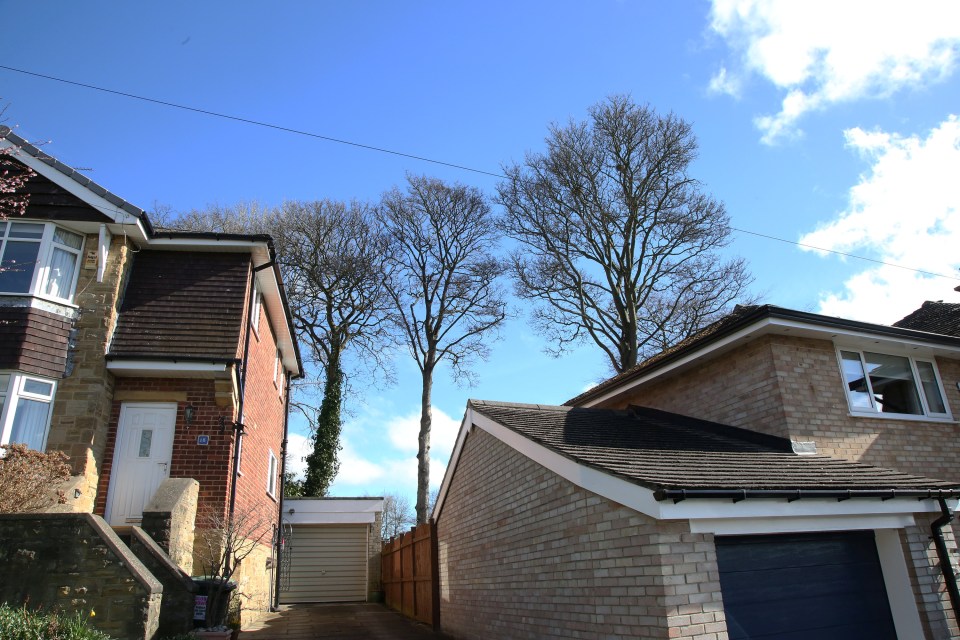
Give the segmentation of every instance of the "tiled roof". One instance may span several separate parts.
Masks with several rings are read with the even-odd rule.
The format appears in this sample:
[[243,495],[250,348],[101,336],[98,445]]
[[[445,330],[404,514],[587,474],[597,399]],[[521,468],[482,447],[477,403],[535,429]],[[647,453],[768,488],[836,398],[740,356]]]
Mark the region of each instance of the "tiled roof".
[[903,328],[960,337],[960,304],[928,301],[923,303],[920,308],[893,324],[893,326]]
[[131,276],[124,296],[116,329],[109,352],[110,358],[207,358],[222,360],[236,358],[239,351],[240,337],[251,258],[247,253],[209,253],[142,250],[135,255]]
[[786,497],[791,493],[812,495],[849,493],[854,497],[861,495],[923,494],[930,492],[939,497],[941,491],[960,496],[960,484],[905,474],[901,472],[819,455],[796,455],[788,440],[747,430],[652,409],[636,407],[624,410],[510,404],[471,400],[469,407],[499,424],[568,458],[659,492],[658,499],[691,493],[691,497],[723,497],[724,492],[741,492],[762,497],[764,492]]

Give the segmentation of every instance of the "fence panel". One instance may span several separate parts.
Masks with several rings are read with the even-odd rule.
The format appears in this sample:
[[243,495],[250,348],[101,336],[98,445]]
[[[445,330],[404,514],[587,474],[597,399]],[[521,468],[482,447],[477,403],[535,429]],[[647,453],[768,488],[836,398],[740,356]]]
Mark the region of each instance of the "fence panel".
[[414,528],[409,532],[384,543],[381,556],[383,584],[386,604],[404,615],[439,629],[439,588],[436,561],[436,533],[434,523],[424,523]]

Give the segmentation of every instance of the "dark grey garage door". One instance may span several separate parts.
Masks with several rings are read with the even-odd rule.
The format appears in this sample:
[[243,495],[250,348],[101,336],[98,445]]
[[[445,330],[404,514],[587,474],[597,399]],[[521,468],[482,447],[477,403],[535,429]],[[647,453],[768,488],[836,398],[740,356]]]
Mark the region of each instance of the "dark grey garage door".
[[718,537],[716,543],[722,593],[730,639],[802,640],[883,640],[896,638],[873,531],[820,534]]

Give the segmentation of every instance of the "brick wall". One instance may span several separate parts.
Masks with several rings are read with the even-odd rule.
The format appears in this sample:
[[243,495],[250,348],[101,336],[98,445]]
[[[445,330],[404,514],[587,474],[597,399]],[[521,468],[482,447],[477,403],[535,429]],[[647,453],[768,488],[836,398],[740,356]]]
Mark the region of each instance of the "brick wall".
[[[198,514],[211,510],[222,515],[226,512],[232,463],[234,435],[228,424],[233,420],[233,408],[218,401],[216,380],[209,379],[136,378],[117,378],[103,465],[99,483],[95,513],[104,515],[120,412],[124,402],[177,402],[177,414],[169,478],[193,478],[199,481]],[[192,424],[186,424],[184,409],[189,404],[196,408]],[[198,445],[199,435],[209,436],[209,445]],[[221,415],[229,427],[221,434],[220,427]]]
[[579,488],[543,468],[478,428],[467,439],[438,522],[442,630],[459,638],[596,638],[617,637],[721,639],[727,638],[712,534],[692,534],[685,523],[657,521]]
[[[931,523],[937,518],[937,514],[916,514],[916,525],[906,527],[901,536],[902,545],[922,625],[927,638],[960,638],[960,629],[954,616],[931,532]],[[953,533],[949,527],[943,527],[943,533],[951,558],[956,558],[957,547]],[[953,570],[957,571],[956,562]]]
[[[951,422],[851,416],[849,412],[834,345],[831,341],[779,336],[764,336],[693,369],[648,384],[603,406],[622,407],[632,404],[652,407],[802,441],[815,441],[819,453],[895,469],[908,473],[960,481],[960,424]],[[956,384],[960,377],[960,361],[940,358],[937,362],[946,393],[946,399],[955,414],[960,408],[960,396]]]
[[[69,613],[78,612],[89,619],[92,625],[114,637],[132,640],[153,640],[158,626],[162,592],[162,586],[101,518],[88,514],[1,514],[0,519],[0,576],[17,576],[17,580],[0,580],[0,601],[18,604],[28,602],[30,607],[54,608]],[[92,610],[97,615],[88,617]]]

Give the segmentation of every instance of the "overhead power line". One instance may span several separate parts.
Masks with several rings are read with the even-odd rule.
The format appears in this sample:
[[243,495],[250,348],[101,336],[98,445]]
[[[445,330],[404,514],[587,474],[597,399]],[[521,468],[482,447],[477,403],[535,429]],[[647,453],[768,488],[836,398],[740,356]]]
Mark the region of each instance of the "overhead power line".
[[[457,169],[501,179],[509,179],[505,175],[463,165],[381,147],[356,142],[285,126],[180,104],[165,100],[152,98],[117,90],[4,65],[0,65],[1,69],[52,81],[182,110],[285,132],[358,148]],[[960,281],[960,277],[931,272],[826,248],[817,247],[778,237],[735,227],[730,227],[733,231],[777,241],[805,248],[910,271],[924,275]]]

